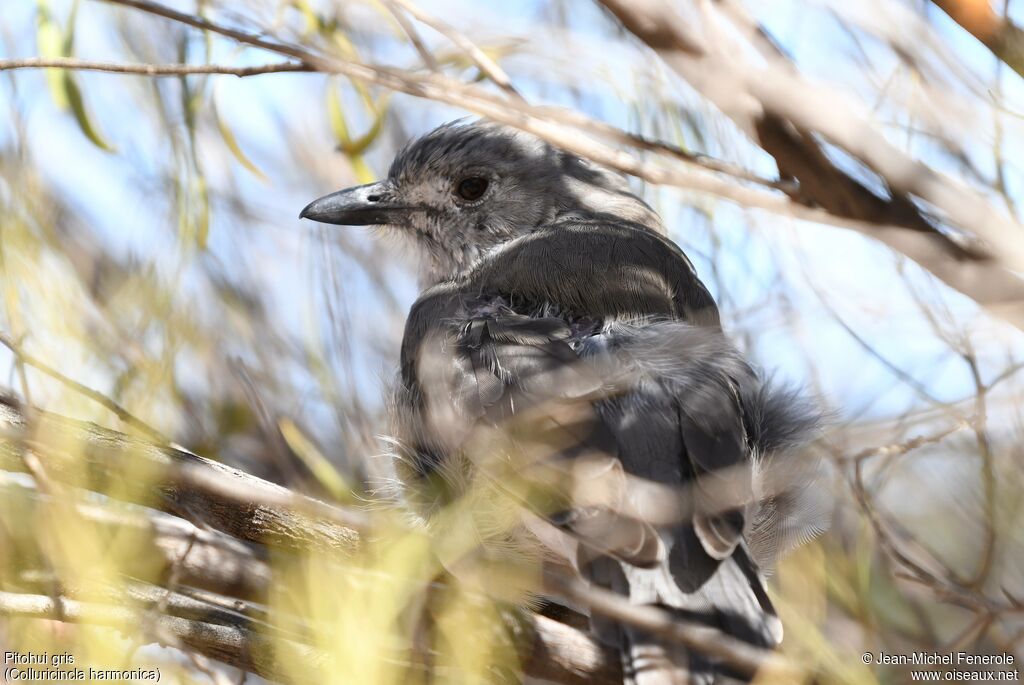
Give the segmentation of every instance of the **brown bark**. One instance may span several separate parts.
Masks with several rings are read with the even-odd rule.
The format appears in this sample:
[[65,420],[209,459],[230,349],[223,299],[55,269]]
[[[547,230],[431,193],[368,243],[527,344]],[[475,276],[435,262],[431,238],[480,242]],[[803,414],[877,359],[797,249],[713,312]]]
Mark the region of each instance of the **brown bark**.
[[1010,20],[997,14],[988,0],[932,0],[934,4],[947,14],[958,24],[983,44],[998,58],[1020,75],[1024,77],[1024,32]]

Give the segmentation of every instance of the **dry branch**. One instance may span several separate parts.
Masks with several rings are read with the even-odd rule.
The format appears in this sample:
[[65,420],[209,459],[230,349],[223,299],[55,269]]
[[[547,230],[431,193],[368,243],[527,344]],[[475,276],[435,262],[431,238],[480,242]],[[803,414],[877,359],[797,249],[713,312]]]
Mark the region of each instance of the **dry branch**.
[[770,679],[776,677],[781,682],[800,682],[805,672],[780,655],[751,645],[711,627],[678,620],[669,613],[655,606],[629,604],[613,592],[585,584],[560,574],[550,573],[545,576],[546,589],[575,604],[588,607],[593,613],[641,628],[652,634],[661,636],[675,643],[687,646],[697,652],[719,660],[747,675],[762,673]]
[[[280,645],[279,639],[273,642],[258,632],[238,625],[216,624],[170,616],[156,616],[148,641],[166,643],[169,638],[181,645],[220,662],[275,680],[280,680],[285,675],[279,671],[274,658],[274,644]],[[134,635],[144,618],[144,612],[123,606],[83,602],[62,597],[55,600],[49,596],[0,592],[0,615],[16,617],[44,619],[104,626],[122,630],[128,635]],[[296,643],[289,646],[305,656],[306,663],[315,664],[318,655],[308,647]]]
[[[858,229],[906,255],[946,283],[1019,328],[1024,328],[1024,283],[1017,274],[1024,262],[1020,225],[996,212],[980,195],[903,154],[884,139],[867,116],[833,92],[808,84],[777,55],[768,69],[742,63],[743,46],[712,44],[732,39],[725,31],[711,31],[709,36],[698,36],[670,3],[663,0],[602,0],[602,4],[627,28],[708,99],[776,160],[781,177],[799,181],[798,197],[803,204],[825,208],[830,214],[858,222]],[[816,136],[836,144],[876,172],[889,185],[890,197],[881,198],[829,160]],[[909,196],[915,196],[939,208],[964,234],[966,241],[949,239],[915,204]]]
[[[611,649],[601,646],[583,632],[540,616],[532,618],[527,627],[533,634],[532,640],[525,642],[522,662],[527,675],[567,685],[611,685],[622,682],[617,654]],[[287,674],[281,671],[274,656],[281,647],[282,638],[277,637],[272,641],[241,619],[234,626],[163,615],[157,617],[146,641],[177,644],[220,662],[251,672],[273,681],[285,681]],[[61,615],[61,621],[113,627],[133,636],[144,618],[144,612],[122,606],[79,601],[62,597],[56,599],[41,595],[0,592],[0,615],[16,617],[55,620]],[[312,669],[325,658],[322,653],[300,642],[287,641],[285,648],[301,658],[302,663]]]
[[[240,599],[257,599],[265,597],[271,578],[270,569],[260,549],[214,530],[201,529],[182,519],[155,511],[126,506],[107,506],[79,503],[74,505],[76,515],[111,537],[131,535],[132,546],[138,553],[126,560],[122,572],[143,577],[155,575],[167,579],[173,568],[181,584]],[[10,511],[20,520],[34,520],[37,507],[48,499],[30,488],[0,482],[0,495],[3,501],[2,511]],[[9,526],[7,535],[24,548],[38,543],[35,531],[27,527]],[[0,512],[0,523],[5,517]]]
[[[784,69],[768,74],[751,67],[748,74],[734,65],[711,63],[669,2],[603,2],[627,27],[648,44],[776,158],[783,181],[794,178],[801,186],[790,196],[755,190],[706,172],[722,170],[691,157],[686,166],[654,164],[601,143],[592,136],[608,138],[607,124],[588,126],[581,115],[573,114],[571,125],[549,109],[531,106],[436,73],[423,74],[323,56],[301,47],[280,43],[144,0],[104,0],[230,37],[238,42],[297,59],[325,73],[337,73],[356,80],[462,108],[531,133],[593,161],[652,182],[709,193],[740,204],[806,220],[850,228],[878,240],[910,258],[944,282],[1016,326],[1024,330],[1024,279],[999,263],[1023,264],[1024,256],[1018,225],[998,213],[971,191],[898,152],[855,115],[835,108],[834,93],[814,90]],[[880,198],[830,163],[811,133],[818,132],[875,168],[892,186],[892,198]],[[913,193],[941,208],[965,233],[964,241],[953,241],[938,230],[907,196]],[[984,249],[974,238],[987,240],[990,249]],[[628,140],[629,134],[622,132],[617,142]]]
[[959,25],[983,44],[998,58],[1020,75],[1024,77],[1024,31],[1008,18],[997,15],[988,0],[932,0],[934,4],[953,19]]
[[[35,422],[29,435],[21,414],[6,404],[0,408],[0,424],[8,425],[7,439],[0,441],[0,469],[24,473],[22,450],[27,446],[44,465],[48,476],[58,481],[98,492],[109,492],[115,483],[121,496],[133,503],[160,508],[173,514],[185,512],[234,537],[257,544],[271,544],[294,549],[311,545],[343,552],[354,550],[359,535],[352,526],[366,523],[363,516],[290,491],[282,487],[225,465],[173,447],[160,447],[92,424],[75,421],[44,412],[32,412]],[[144,471],[149,477],[148,482],[127,482],[123,474]],[[73,444],[81,449],[73,456],[62,447]]]
[[274,73],[304,72],[313,71],[312,67],[299,63],[284,63],[245,67],[234,67],[211,64],[131,64],[84,60],[73,58],[34,58],[8,59],[0,59],[0,70],[51,68],[151,76],[174,76],[204,74],[222,74],[243,77]]

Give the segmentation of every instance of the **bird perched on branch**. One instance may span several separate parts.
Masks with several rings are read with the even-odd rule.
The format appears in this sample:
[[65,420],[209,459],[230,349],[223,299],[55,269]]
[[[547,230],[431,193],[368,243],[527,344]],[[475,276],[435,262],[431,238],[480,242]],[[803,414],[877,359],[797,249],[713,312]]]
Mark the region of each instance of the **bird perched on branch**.
[[[540,485],[540,494],[517,490],[527,508],[570,544],[561,549],[581,576],[638,604],[654,605],[759,647],[774,647],[781,638],[781,626],[765,591],[762,571],[781,551],[823,527],[818,510],[807,504],[813,471],[809,460],[793,457],[814,435],[818,414],[797,394],[764,384],[723,334],[716,305],[684,253],[666,237],[660,218],[618,175],[522,132],[481,122],[448,124],[411,143],[397,155],[385,180],[333,193],[308,204],[300,216],[331,224],[383,226],[409,236],[422,256],[424,290],[407,317],[391,423],[407,493],[426,516],[463,495],[477,472],[488,474],[496,488],[512,489],[519,474]],[[723,682],[748,675],[717,659],[686,651],[636,627],[591,616],[598,637],[622,649],[625,680],[639,684]],[[484,465],[485,451],[502,455]],[[540,531],[532,540],[553,540]]]

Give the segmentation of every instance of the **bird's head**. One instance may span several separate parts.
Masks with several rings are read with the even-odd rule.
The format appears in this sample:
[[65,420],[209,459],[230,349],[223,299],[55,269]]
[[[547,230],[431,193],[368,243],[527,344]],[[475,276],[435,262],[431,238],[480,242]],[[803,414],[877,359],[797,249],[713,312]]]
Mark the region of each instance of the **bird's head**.
[[309,204],[299,216],[322,222],[343,225],[376,225],[394,229],[411,237],[423,256],[427,280],[435,282],[464,274],[488,250],[570,215],[595,215],[603,213],[646,225],[660,231],[660,223],[652,210],[629,191],[623,178],[556,148],[535,137],[503,126],[482,122],[443,125],[406,146],[394,159],[385,180],[332,193]]

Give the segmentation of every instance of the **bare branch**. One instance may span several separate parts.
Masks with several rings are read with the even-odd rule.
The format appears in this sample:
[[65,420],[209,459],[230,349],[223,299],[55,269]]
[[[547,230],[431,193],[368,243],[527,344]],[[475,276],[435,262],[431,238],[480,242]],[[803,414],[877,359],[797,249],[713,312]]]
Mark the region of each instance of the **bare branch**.
[[953,19],[959,25],[983,44],[1000,60],[1010,67],[1019,75],[1024,76],[1024,31],[1008,18],[998,16],[993,9],[989,0],[932,0],[934,4]]
[[[1024,329],[1024,280],[1011,270],[1000,268],[991,256],[983,256],[952,241],[932,227],[907,198],[884,202],[830,164],[826,167],[819,166],[827,159],[820,149],[794,138],[784,119],[772,126],[781,136],[776,152],[782,174],[801,180],[801,194],[796,201],[788,197],[744,187],[704,172],[708,168],[722,172],[698,159],[685,160],[702,171],[649,163],[590,138],[580,130],[607,137],[607,125],[584,126],[580,115],[572,115],[574,126],[559,124],[549,108],[534,107],[489,93],[481,88],[436,74],[422,74],[320,56],[301,48],[272,41],[144,0],[105,0],[223,35],[243,43],[298,59],[325,73],[335,73],[404,93],[460,107],[530,133],[598,163],[651,182],[704,192],[741,204],[804,220],[849,228],[876,239],[915,261],[949,286],[961,292],[1018,328]],[[962,218],[977,204],[953,206],[952,216]],[[925,181],[911,173],[900,173],[902,180],[920,185]],[[939,205],[948,209],[951,199],[937,198],[930,191],[925,197],[942,200]],[[674,42],[675,47],[661,46],[684,57],[687,52]],[[929,172],[926,183],[942,185],[942,179]],[[990,215],[991,207],[965,223],[973,227],[975,218]],[[1014,246],[1004,256],[1013,256],[1024,249]],[[955,189],[949,198],[962,197],[964,190]],[[638,17],[629,6],[622,5],[622,11]],[[662,146],[641,146],[661,153]],[[758,86],[758,93],[768,96],[763,86]],[[671,34],[673,41],[679,41],[678,31]],[[993,244],[1012,241],[1012,235]],[[782,96],[772,96],[772,102],[779,103]],[[844,130],[833,123],[832,132]],[[632,135],[622,132],[623,139]]]
[[[9,425],[5,440],[0,440],[0,468],[19,472],[25,469],[20,454],[26,446],[45,464],[49,476],[56,480],[100,492],[109,490],[109,483],[118,482],[118,496],[142,505],[159,506],[175,514],[185,511],[237,538],[260,544],[274,544],[294,549],[307,545],[344,552],[354,549],[359,537],[355,529],[367,525],[365,515],[301,495],[241,471],[174,447],[162,447],[93,425],[74,421],[36,410],[33,414],[35,438],[26,434],[24,420],[7,406],[0,419]],[[151,482],[129,482],[121,476],[133,469],[144,469]],[[60,446],[75,445],[81,449],[74,455],[63,450]]]
[[[166,576],[173,567],[182,584],[242,599],[255,599],[264,596],[270,582],[270,568],[255,548],[219,532],[202,530],[179,518],[151,511],[79,503],[74,505],[74,512],[77,517],[113,535],[130,535],[137,552],[122,569],[125,573],[147,575],[153,573],[154,568],[161,569]],[[0,488],[5,502],[21,515],[31,515],[42,496],[28,489],[7,483],[0,479]],[[28,543],[36,542],[33,529],[14,529],[11,535],[24,534],[29,537]]]
[[[284,676],[274,658],[275,648],[280,648],[282,640],[278,638],[273,642],[262,634],[245,626],[244,618],[236,625],[227,625],[169,616],[160,616],[155,619],[154,634],[149,641],[159,641],[157,635],[162,633],[171,636],[180,644],[216,660],[278,681]],[[0,592],[0,615],[55,620],[58,615],[63,622],[108,626],[134,635],[142,619],[142,612],[122,606],[83,602],[66,598],[53,599],[47,596]],[[306,663],[315,664],[321,656],[314,650],[298,643],[290,643],[289,647],[296,650],[295,654],[302,654]]]
[[426,66],[432,71],[437,72],[440,68],[435,57],[425,45],[415,27],[402,10],[395,3],[385,0],[384,5],[388,10],[404,32]]
[[[232,617],[229,624],[164,615],[157,616],[149,641],[161,641],[161,635],[167,635],[182,646],[218,661],[273,680],[282,680],[285,675],[274,657],[284,649],[301,656],[303,664],[313,670],[325,658],[324,654],[301,642],[276,637],[271,641],[242,616]],[[532,616],[527,627],[533,636],[522,645],[524,672],[528,675],[567,685],[612,685],[621,681],[617,654],[580,631],[541,616]],[[84,602],[63,597],[56,599],[40,595],[0,592],[0,615],[53,620],[59,615],[64,622],[108,626],[134,634],[142,618],[142,611],[119,605]],[[172,602],[177,610],[189,613],[188,602],[177,596]]]
[[865,449],[847,458],[849,461],[858,462],[877,456],[889,458],[905,454],[926,445],[938,443],[951,435],[969,427],[971,423],[967,421],[960,421],[945,429],[931,435],[923,435],[914,437],[904,442]]
[[421,22],[429,26],[446,37],[466,53],[483,74],[496,84],[509,95],[518,100],[523,100],[504,70],[471,40],[467,36],[451,25],[429,14],[407,0],[385,0],[388,5],[397,5]]
[[[1020,328],[1024,328],[1024,283],[1015,272],[1024,262],[1020,225],[998,213],[974,191],[899,152],[878,133],[869,118],[834,92],[812,87],[791,70],[774,65],[767,69],[723,59],[725,55],[742,55],[742,46],[711,45],[700,39],[670,3],[660,0],[637,2],[603,0],[603,4],[630,30],[776,159],[781,177],[798,179],[802,201],[861,223],[860,229],[910,257],[947,283]],[[812,134],[821,136],[857,157],[885,180],[892,192],[890,199],[879,197],[831,162]],[[970,236],[967,243],[952,240],[939,232],[908,197],[912,194],[934,205]],[[708,40],[731,40],[725,31],[717,31]],[[987,242],[985,251],[969,241],[975,238]],[[999,288],[989,287],[998,279]]]
[[130,64],[83,60],[75,58],[34,58],[8,59],[0,59],[0,70],[52,68],[150,76],[176,76],[196,74],[223,74],[244,77],[273,73],[315,71],[311,66],[300,63],[289,63],[271,64],[249,67],[234,67],[210,64]]

